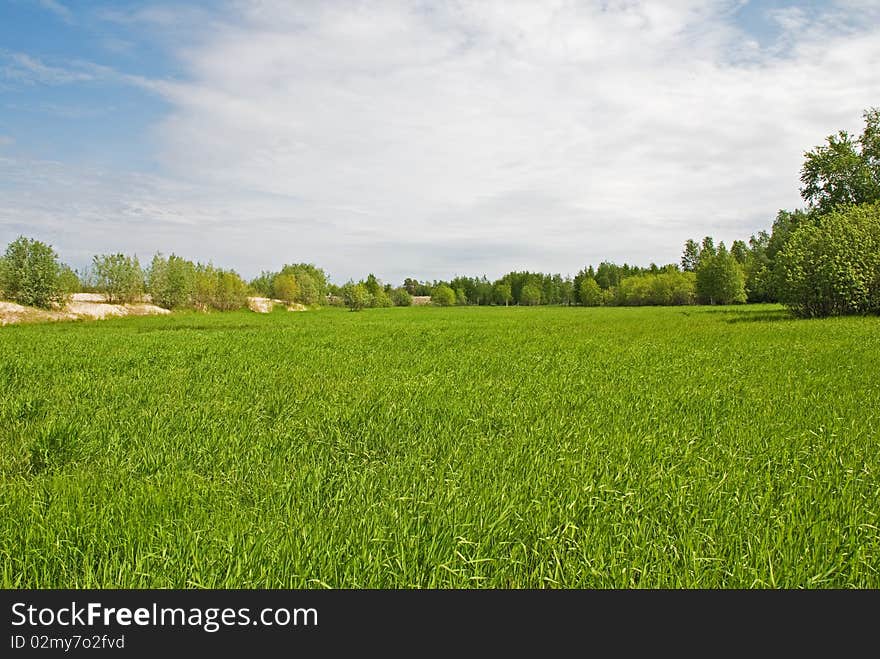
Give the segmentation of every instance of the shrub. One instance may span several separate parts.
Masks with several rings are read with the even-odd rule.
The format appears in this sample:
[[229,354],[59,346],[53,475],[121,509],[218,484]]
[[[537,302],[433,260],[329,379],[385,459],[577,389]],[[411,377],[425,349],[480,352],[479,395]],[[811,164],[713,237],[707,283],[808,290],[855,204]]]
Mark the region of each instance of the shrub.
[[593,277],[585,277],[580,283],[578,293],[578,301],[585,306],[600,306],[603,302],[603,292],[601,288]]
[[509,283],[504,282],[495,284],[493,290],[493,299],[496,304],[508,306],[512,298],[512,289]]
[[702,255],[696,274],[696,293],[699,300],[705,304],[717,304],[726,305],[746,302],[745,278],[742,268],[724,247],[723,242],[715,254]]
[[535,283],[527,283],[522,289],[520,296],[520,304],[529,306],[538,305],[541,303],[542,295],[541,288]]
[[434,288],[431,295],[433,303],[440,306],[453,306],[456,302],[455,292],[447,285],[442,284],[435,287]]
[[247,284],[236,272],[230,271],[218,270],[216,275],[217,277],[217,287],[215,296],[211,306],[220,311],[227,311],[240,309],[246,306],[247,300]]
[[282,301],[289,306],[293,304],[298,299],[300,292],[297,277],[292,274],[279,274],[273,280],[272,289],[273,297]]
[[199,263],[194,267],[192,302],[193,306],[199,310],[206,311],[211,308],[217,295],[218,285],[218,280],[215,269],[211,264],[206,265]]
[[314,277],[307,272],[302,272],[296,275],[296,280],[299,287],[299,293],[297,301],[307,305],[313,305],[318,303],[320,295],[319,288],[315,281]]
[[130,303],[139,300],[144,292],[144,275],[137,258],[121,254],[95,256],[93,260],[93,269],[97,290],[105,294],[109,303]]
[[63,302],[65,292],[60,280],[61,268],[57,260],[57,256],[50,245],[21,236],[7,246],[4,257],[0,261],[0,289],[5,297],[19,304],[49,308],[54,304]]
[[364,284],[355,284],[350,282],[342,288],[342,295],[345,305],[352,311],[359,311],[371,305],[372,303],[372,296],[367,288]]
[[803,223],[796,228],[777,258],[781,300],[798,316],[811,317],[852,314],[880,313],[880,202],[842,209],[819,217],[815,223]]
[[279,274],[292,275],[296,278],[300,290],[298,298],[293,301],[305,304],[323,304],[326,300],[326,296],[329,291],[329,286],[326,273],[321,269],[312,264],[303,263],[286,264]]
[[617,294],[618,304],[632,306],[665,306],[694,304],[696,296],[696,276],[691,272],[668,272],[670,273],[637,275],[623,279],[618,287]]
[[171,309],[189,306],[192,302],[195,274],[195,267],[193,263],[173,254],[166,259],[160,254],[155,254],[147,276],[147,290],[150,294],[154,303],[167,309]]
[[78,275],[73,269],[66,265],[61,265],[59,269],[58,282],[59,289],[64,299],[69,299],[73,294],[81,291],[82,287],[82,283]]
[[372,307],[390,307],[394,305],[389,295],[384,290],[380,289],[376,293],[372,295]]
[[256,296],[263,297],[275,297],[272,293],[272,285],[275,275],[274,273],[267,271],[262,271],[259,276],[252,280],[249,285],[251,290]]
[[394,306],[402,307],[411,306],[412,304],[412,297],[405,288],[399,288],[393,290],[390,297]]

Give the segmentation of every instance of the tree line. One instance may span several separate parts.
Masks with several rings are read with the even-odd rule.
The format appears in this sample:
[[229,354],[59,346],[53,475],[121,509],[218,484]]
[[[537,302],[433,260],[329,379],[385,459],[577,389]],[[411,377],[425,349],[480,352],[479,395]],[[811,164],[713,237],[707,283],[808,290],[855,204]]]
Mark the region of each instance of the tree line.
[[857,138],[843,131],[826,138],[826,143],[806,152],[800,179],[805,208],[779,211],[770,229],[726,245],[710,236],[686,240],[679,263],[643,267],[606,261],[583,268],[575,276],[513,270],[492,282],[486,277],[457,276],[449,280],[420,281],[409,277],[397,288],[373,276],[339,285],[331,283],[325,271],[310,263],[285,264],[279,271],[264,271],[248,283],[235,271],[191,261],[177,255],[156,254],[148,266],[142,267],[137,257],[120,254],[99,255],[80,273],[61,263],[50,245],[22,236],[9,244],[0,260],[0,295],[23,305],[47,307],[63,305],[73,292],[104,292],[109,302],[130,303],[149,295],[154,303],[169,309],[231,310],[246,307],[248,296],[268,297],[290,305],[343,305],[353,309],[412,305],[414,296],[430,296],[434,305],[524,305],[638,306],[643,305],[736,304],[751,302],[781,302],[800,317],[880,313],[880,109],[871,109],[864,112],[865,129]]

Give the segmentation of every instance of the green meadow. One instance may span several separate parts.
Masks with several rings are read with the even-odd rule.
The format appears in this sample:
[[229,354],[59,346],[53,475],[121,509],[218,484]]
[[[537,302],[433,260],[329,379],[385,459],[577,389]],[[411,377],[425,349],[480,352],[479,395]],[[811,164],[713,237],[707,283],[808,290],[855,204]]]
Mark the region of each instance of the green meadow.
[[352,313],[331,308],[302,313],[181,313],[163,317],[10,326],[0,329],[0,586],[7,588],[92,587],[337,588],[880,587],[880,320],[866,317],[796,320],[775,304],[736,307],[601,308],[523,307],[391,308]]

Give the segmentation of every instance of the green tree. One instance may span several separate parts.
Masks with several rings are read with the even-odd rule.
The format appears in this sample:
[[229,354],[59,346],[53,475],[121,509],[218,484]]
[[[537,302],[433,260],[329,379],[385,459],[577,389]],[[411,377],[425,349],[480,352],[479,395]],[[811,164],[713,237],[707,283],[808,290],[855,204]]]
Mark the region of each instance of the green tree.
[[217,274],[217,270],[210,264],[197,263],[194,267],[192,297],[192,303],[195,308],[203,311],[207,311],[213,307],[218,294],[218,286],[219,280]]
[[222,311],[227,311],[240,309],[247,305],[247,284],[235,271],[217,270],[217,286],[215,296],[212,304],[213,308]]
[[593,277],[586,277],[581,280],[578,296],[580,304],[587,306],[600,306],[603,301],[603,296],[601,288]]
[[[305,304],[323,304],[329,291],[329,285],[326,273],[321,268],[309,263],[298,263],[294,264],[286,264],[279,273],[295,276],[300,287],[300,300]],[[304,278],[307,278],[312,281],[303,285]]]
[[[714,244],[714,239],[710,236],[705,236],[701,244],[700,251],[700,256],[714,256],[717,252],[716,248]],[[699,267],[699,261],[698,264]]]
[[685,244],[681,259],[681,264],[682,270],[689,272],[695,272],[699,262],[700,253],[701,249],[699,243],[692,239],[688,239]]
[[299,288],[299,294],[298,301],[306,305],[314,305],[320,303],[320,296],[319,287],[312,275],[307,272],[301,272],[296,278]]
[[389,294],[383,289],[377,290],[376,294],[372,295],[372,302],[371,306],[378,308],[385,308],[393,306],[393,302]]
[[273,293],[272,288],[272,284],[277,273],[275,273],[268,271],[262,271],[259,276],[253,279],[249,284],[250,288],[256,296],[272,298],[276,297]]
[[621,283],[618,291],[619,303],[627,306],[658,305],[664,306],[693,304],[696,298],[695,287],[696,274],[689,272],[669,271],[663,272],[658,270],[658,274],[642,274],[626,278]]
[[601,288],[605,290],[615,287],[620,283],[621,277],[621,267],[615,264],[608,262],[602,262],[598,267],[594,278]]
[[374,296],[378,294],[382,289],[381,284],[374,274],[370,273],[364,283],[367,290],[370,294]]
[[403,307],[411,306],[413,302],[412,297],[406,288],[402,287],[393,290],[390,297],[394,306]]
[[715,252],[710,254],[704,247],[696,274],[696,293],[701,302],[707,304],[719,304],[726,305],[746,302],[745,278],[741,267],[727,250],[723,241]]
[[159,254],[155,254],[147,274],[147,291],[151,296],[154,303],[167,309],[179,308],[189,306],[192,302],[195,268],[193,263],[173,254],[166,258]]
[[820,223],[802,223],[792,234],[778,257],[778,270],[780,277],[780,298],[796,315],[804,317],[818,317],[834,315],[880,313],[880,202],[841,209],[822,216]]
[[844,130],[827,137],[825,145],[818,146],[805,154],[805,160],[801,170],[801,195],[809,204],[823,214],[841,206],[871,203],[880,200],[880,110],[875,108],[864,111],[865,128],[861,136],[855,139]]
[[82,288],[82,284],[79,277],[75,271],[67,265],[61,264],[59,268],[58,281],[58,286],[64,299],[68,299],[74,294],[80,292]]
[[372,296],[364,283],[358,283],[348,282],[342,289],[342,295],[345,305],[352,311],[359,311],[372,305]]
[[456,304],[460,306],[464,306],[468,304],[468,299],[463,288],[456,288],[455,291],[456,300]]
[[510,284],[505,282],[499,282],[494,285],[493,292],[494,301],[498,304],[504,304],[504,306],[508,306],[512,299],[512,292]]
[[0,290],[5,297],[21,305],[49,308],[54,304],[63,302],[65,294],[60,278],[61,270],[56,254],[50,245],[21,236],[7,246],[4,256],[0,261]]
[[273,281],[272,289],[275,298],[280,300],[289,306],[296,302],[300,294],[300,289],[296,276],[292,274],[277,274]]
[[93,268],[97,289],[106,295],[108,302],[122,304],[134,302],[140,299],[144,292],[144,274],[136,257],[129,257],[120,253],[107,255],[96,255],[93,259]]
[[434,287],[431,295],[433,303],[440,306],[451,306],[455,305],[456,301],[455,293],[452,288],[444,284],[439,285]]
[[520,298],[520,303],[529,306],[537,305],[541,304],[542,296],[541,288],[535,282],[530,282],[523,287]]
[[730,251],[731,256],[742,266],[743,266],[747,263],[749,250],[744,241],[740,240],[735,240],[732,245]]
[[570,278],[566,278],[560,285],[560,303],[567,305],[571,305],[576,302],[575,291],[572,280]]

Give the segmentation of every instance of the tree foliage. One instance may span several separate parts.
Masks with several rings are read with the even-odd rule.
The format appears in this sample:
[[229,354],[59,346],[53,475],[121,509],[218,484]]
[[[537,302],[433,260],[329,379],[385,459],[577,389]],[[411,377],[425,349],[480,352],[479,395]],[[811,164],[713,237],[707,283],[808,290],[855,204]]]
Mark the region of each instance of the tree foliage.
[[806,202],[823,214],[843,206],[870,203],[880,200],[880,109],[874,108],[864,112],[865,127],[861,137],[855,138],[844,131],[827,137],[824,145],[818,146],[805,154],[805,159],[801,172],[801,194]]
[[272,287],[273,297],[283,302],[289,306],[296,302],[300,294],[300,289],[296,275],[287,273],[287,274],[282,273],[275,276],[273,280]]
[[600,306],[603,302],[603,292],[601,288],[593,277],[586,277],[581,280],[578,292],[578,300],[581,305],[588,306]]
[[141,299],[145,290],[145,278],[137,257],[130,257],[120,253],[115,254],[97,255],[93,257],[93,270],[97,290],[105,294],[108,302],[122,304],[135,302]]
[[0,290],[4,297],[22,305],[47,308],[64,301],[65,296],[64,283],[61,279],[61,268],[56,254],[51,246],[39,241],[20,236],[7,246],[4,256],[0,261]]
[[349,282],[342,289],[342,295],[345,305],[352,311],[359,311],[370,306],[372,302],[372,297],[365,284]]
[[662,306],[695,304],[696,298],[696,275],[691,272],[669,272],[656,274],[643,274],[627,278],[622,281],[618,293],[618,304],[629,306]]
[[736,260],[727,250],[722,242],[717,250],[713,249],[709,254],[704,247],[696,273],[696,294],[699,301],[705,304],[738,304],[746,302],[745,279],[742,268]]
[[191,262],[174,254],[166,258],[161,254],[155,254],[147,274],[147,291],[151,296],[153,303],[168,309],[184,308],[191,305],[195,280],[195,265]]
[[442,306],[451,306],[455,305],[456,301],[455,293],[451,287],[442,284],[435,287],[432,292],[432,302],[437,305]]
[[394,306],[403,307],[411,306],[413,302],[412,296],[404,286],[393,290],[390,296]]
[[822,216],[817,223],[802,223],[791,235],[778,259],[781,300],[798,316],[811,317],[851,314],[880,313],[880,202],[838,210]]

